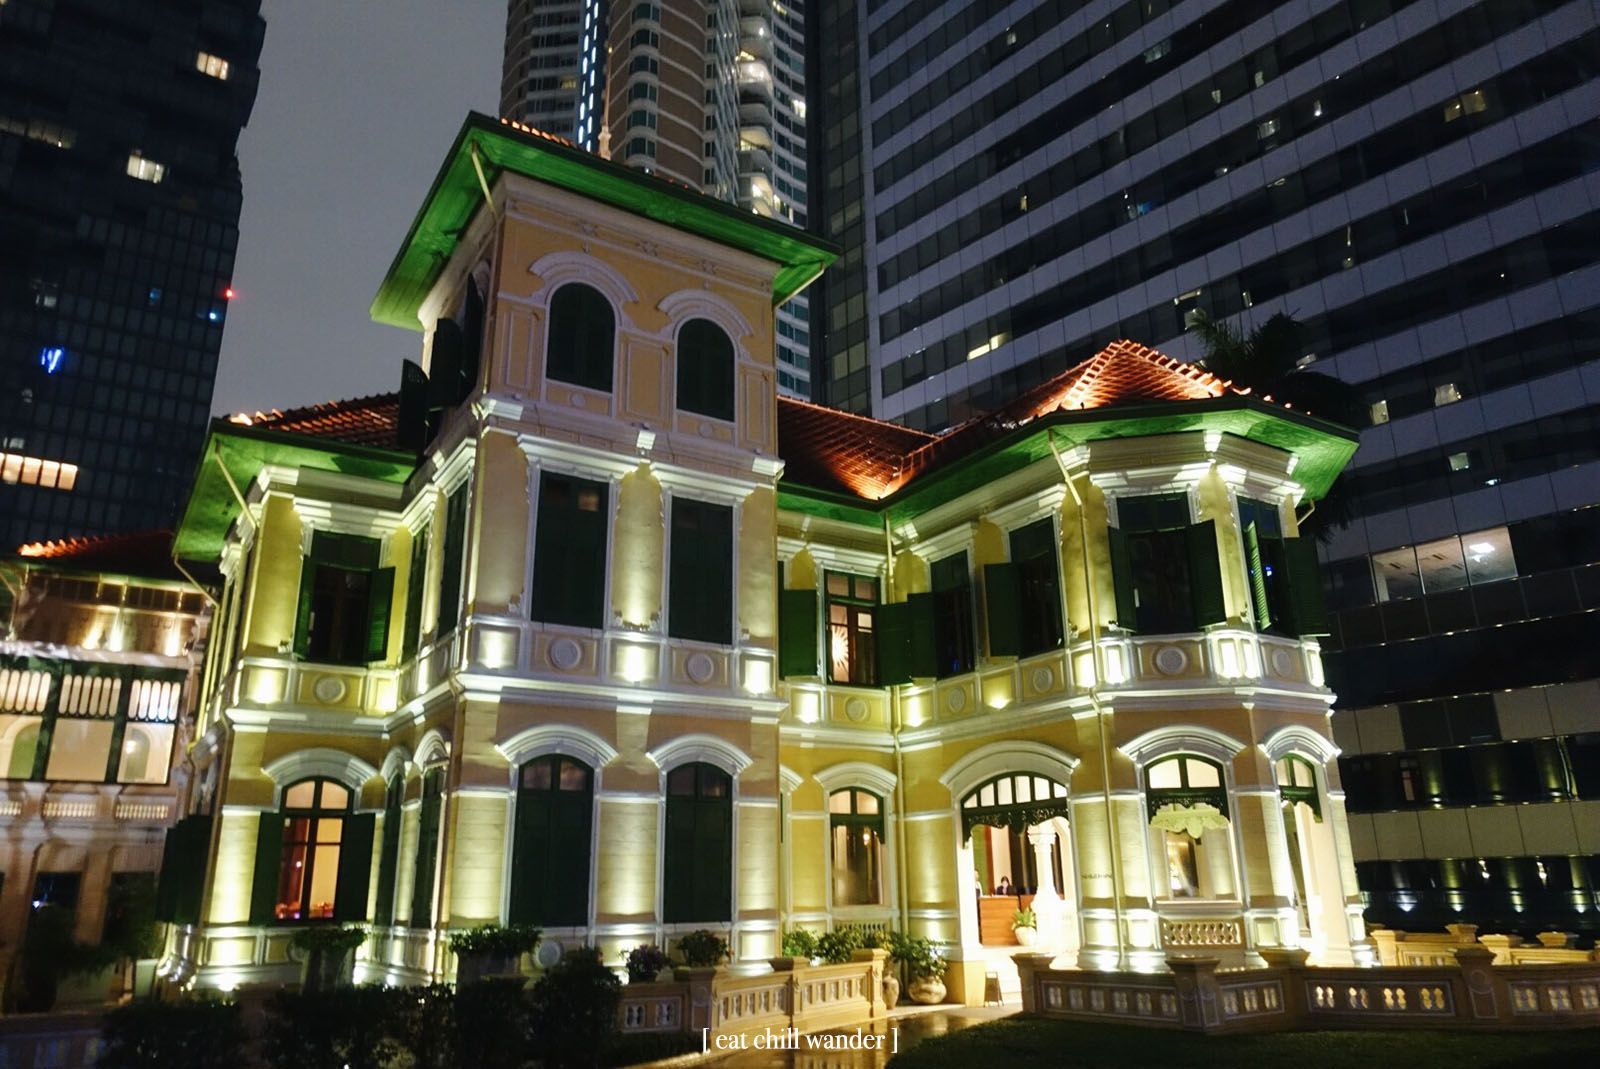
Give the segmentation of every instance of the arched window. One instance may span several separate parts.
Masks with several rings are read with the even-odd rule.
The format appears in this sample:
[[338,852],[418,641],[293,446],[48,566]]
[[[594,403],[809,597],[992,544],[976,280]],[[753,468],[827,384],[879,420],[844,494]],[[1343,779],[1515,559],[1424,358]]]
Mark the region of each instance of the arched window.
[[1145,767],[1146,796],[1151,832],[1151,846],[1166,877],[1158,882],[1158,898],[1226,898],[1235,895],[1231,849],[1227,832],[1230,827],[1227,793],[1222,767],[1212,760],[1190,754],[1179,754],[1155,761]]
[[519,770],[509,921],[551,927],[585,925],[588,919],[593,787],[593,773],[589,766],[571,757],[546,754],[523,764]]
[[732,811],[731,776],[713,765],[701,762],[681,765],[668,773],[665,830],[664,884],[664,921],[668,923],[699,922],[726,922],[731,920],[732,843],[731,824]]
[[733,342],[720,327],[706,319],[692,319],[680,329],[677,350],[677,408],[722,420],[733,421],[735,383]]
[[1275,773],[1280,795],[1285,841],[1296,892],[1296,907],[1301,931],[1309,935],[1312,931],[1308,897],[1309,875],[1312,869],[1309,849],[1313,824],[1322,821],[1314,764],[1298,754],[1289,754],[1274,762]]
[[551,298],[546,353],[546,375],[551,379],[606,392],[612,391],[615,359],[615,318],[610,301],[593,287],[580,283],[570,283],[560,287]]
[[327,920],[365,921],[374,818],[371,814],[353,814],[354,791],[330,779],[313,778],[296,782],[284,790],[279,814],[263,814],[258,834],[256,880],[251,914],[253,922]]
[[377,887],[377,899],[374,909],[374,924],[378,926],[393,925],[394,898],[403,811],[404,779],[398,772],[389,779],[386,786],[384,816]]
[[883,801],[875,794],[860,789],[845,789],[830,793],[828,804],[832,845],[833,905],[838,906],[869,905],[882,904],[884,824]]

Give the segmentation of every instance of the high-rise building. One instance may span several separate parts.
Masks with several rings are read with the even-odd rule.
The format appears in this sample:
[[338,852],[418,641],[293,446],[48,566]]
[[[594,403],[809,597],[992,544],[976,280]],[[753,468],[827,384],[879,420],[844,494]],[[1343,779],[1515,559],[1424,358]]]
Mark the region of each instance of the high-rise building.
[[605,0],[509,0],[501,86],[501,115],[571,141],[591,151],[597,150],[602,126],[606,70],[605,58],[610,4]]
[[1249,327],[1282,310],[1307,325],[1305,360],[1365,390],[1373,419],[1345,482],[1354,518],[1325,548],[1336,611],[1328,644],[1355,852],[1377,921],[1430,924],[1470,910],[1499,926],[1576,928],[1595,915],[1600,856],[1593,813],[1600,700],[1595,578],[1600,552],[1600,94],[1600,5],[1591,0],[1344,0],[1312,4],[1269,0],[1050,0],[1021,7],[976,2],[956,11],[931,0],[870,0],[858,9],[821,3],[813,62],[827,84],[813,146],[821,232],[846,246],[859,219],[866,274],[846,257],[825,276],[818,296],[824,401],[932,431],[957,424],[1126,336],[1193,360],[1203,351],[1186,332],[1197,311]]
[[254,102],[263,29],[258,0],[121,4],[96,0],[70,5],[14,0],[0,6],[0,302],[0,543],[167,525],[173,520],[206,424],[230,290],[242,194],[235,144]]
[[[502,88],[502,115],[628,164],[800,228],[806,227],[806,132],[804,7],[765,0],[649,0],[611,5],[592,0],[579,4],[510,0]],[[803,296],[780,310],[779,389],[788,396],[810,398],[809,313]]]

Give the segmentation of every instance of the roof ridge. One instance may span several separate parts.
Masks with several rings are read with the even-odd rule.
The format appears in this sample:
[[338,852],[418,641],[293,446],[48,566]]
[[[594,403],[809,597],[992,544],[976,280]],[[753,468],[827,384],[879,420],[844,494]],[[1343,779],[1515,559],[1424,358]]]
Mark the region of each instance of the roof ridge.
[[834,416],[843,416],[852,419],[935,440],[940,436],[936,434],[890,421],[880,419],[795,398],[779,395],[777,399],[780,404],[785,403],[826,412]]
[[135,540],[161,537],[172,538],[173,530],[166,528],[150,528],[135,531],[113,532],[39,540],[22,544],[14,551],[18,556],[44,558],[55,558],[94,548],[110,546]]

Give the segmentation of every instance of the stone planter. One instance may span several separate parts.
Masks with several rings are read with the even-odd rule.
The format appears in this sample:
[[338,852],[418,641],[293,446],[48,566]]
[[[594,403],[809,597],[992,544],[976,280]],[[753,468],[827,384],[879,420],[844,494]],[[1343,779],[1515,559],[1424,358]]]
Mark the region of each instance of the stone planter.
[[945,1000],[947,993],[946,986],[941,978],[928,976],[915,979],[908,986],[907,991],[913,1000],[919,1003],[931,1005],[941,1003]]
[[1033,927],[1017,927],[1012,930],[1019,945],[1023,947],[1031,947],[1035,945],[1037,938],[1037,930]]
[[352,949],[319,949],[308,951],[302,964],[301,989],[303,993],[317,993],[352,986],[356,950]]
[[769,959],[769,964],[775,972],[784,972],[793,971],[810,966],[810,959],[803,956],[777,956]]
[[494,977],[519,975],[522,954],[482,951],[470,951],[457,954],[456,984],[458,989],[480,981]]

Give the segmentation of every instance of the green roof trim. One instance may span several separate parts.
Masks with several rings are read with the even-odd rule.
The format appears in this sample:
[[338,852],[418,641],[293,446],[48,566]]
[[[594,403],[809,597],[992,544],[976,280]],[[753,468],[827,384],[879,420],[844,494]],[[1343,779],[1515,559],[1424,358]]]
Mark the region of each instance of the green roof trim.
[[1054,432],[1057,448],[1067,449],[1090,441],[1211,430],[1281,449],[1298,457],[1293,476],[1314,500],[1322,496],[1358,448],[1358,433],[1332,423],[1248,397],[1229,395],[1216,398],[1191,401],[1169,401],[1047,414],[957,460],[917,478],[888,498],[874,502],[780,480],[779,507],[867,526],[881,526],[884,509],[897,526],[973,490],[1051,456],[1050,434]]
[[224,465],[241,492],[246,492],[260,471],[268,465],[341,473],[402,485],[415,470],[417,461],[411,454],[351,444],[304,434],[256,428],[215,418],[209,428],[199,464],[174,539],[173,556],[182,560],[218,561],[228,531],[241,509],[220,465]]
[[604,159],[553,137],[532,133],[476,112],[468,115],[370,308],[374,321],[413,330],[423,329],[416,313],[478,210],[486,203],[472,154],[475,148],[490,188],[503,171],[524,175],[760,257],[780,265],[774,280],[773,304],[781,304],[816,278],[840,254],[836,246],[807,232],[748,212],[668,181]]

